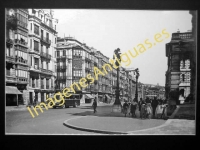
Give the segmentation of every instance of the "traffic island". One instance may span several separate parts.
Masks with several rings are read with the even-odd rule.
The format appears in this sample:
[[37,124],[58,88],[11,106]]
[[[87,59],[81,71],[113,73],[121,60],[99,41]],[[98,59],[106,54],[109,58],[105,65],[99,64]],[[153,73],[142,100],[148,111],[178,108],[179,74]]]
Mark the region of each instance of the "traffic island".
[[[97,116],[85,116],[83,117],[78,117],[66,120],[63,124],[68,127],[75,129],[84,131],[100,133],[107,134],[129,134],[129,132],[133,132],[134,131],[148,129],[158,127],[162,125],[167,121],[165,120],[146,119],[142,119],[123,117],[107,117],[101,116],[103,117]],[[114,112],[113,115],[115,114]]]

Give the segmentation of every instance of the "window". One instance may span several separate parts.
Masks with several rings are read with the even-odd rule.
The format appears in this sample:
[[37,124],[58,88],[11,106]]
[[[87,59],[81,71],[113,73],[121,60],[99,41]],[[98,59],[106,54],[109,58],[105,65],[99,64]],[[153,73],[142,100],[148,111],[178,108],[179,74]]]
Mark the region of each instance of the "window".
[[7,47],[7,51],[6,55],[9,56],[11,56],[11,48],[9,47]]
[[49,70],[48,63],[46,63],[46,69]]
[[38,42],[34,40],[34,50],[39,52],[39,42]]
[[38,26],[34,24],[34,33],[38,35],[39,35],[39,26]]
[[56,29],[56,24],[55,26],[55,31]]
[[30,39],[30,47],[32,50],[32,39]]
[[63,56],[66,56],[66,50],[63,50]]
[[55,45],[56,43],[56,37],[55,39]]
[[61,52],[57,51],[57,57],[60,57],[60,53]]
[[31,32],[32,30],[32,22],[31,24]]

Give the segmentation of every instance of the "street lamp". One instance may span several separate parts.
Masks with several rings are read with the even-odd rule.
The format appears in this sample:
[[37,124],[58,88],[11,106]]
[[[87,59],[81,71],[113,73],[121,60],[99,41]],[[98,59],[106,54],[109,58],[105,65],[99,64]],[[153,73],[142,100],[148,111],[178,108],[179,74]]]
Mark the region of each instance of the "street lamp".
[[[121,103],[119,99],[120,92],[119,94],[120,90],[119,89],[119,66],[121,65],[118,63],[121,62],[121,58],[120,57],[121,53],[119,48],[118,47],[115,51],[114,49],[114,53],[119,61],[119,62],[117,61],[115,61],[115,65],[118,66],[117,71],[117,86],[115,92],[116,97],[113,107],[113,112],[121,112]],[[113,60],[115,58],[113,55]]]

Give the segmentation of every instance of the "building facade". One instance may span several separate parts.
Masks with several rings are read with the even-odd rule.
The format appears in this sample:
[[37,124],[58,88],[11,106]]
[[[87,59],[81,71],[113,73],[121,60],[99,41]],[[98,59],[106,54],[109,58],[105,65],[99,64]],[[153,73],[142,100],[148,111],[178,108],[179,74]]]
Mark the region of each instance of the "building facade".
[[[168,59],[168,69],[166,73],[166,78],[165,93],[167,98],[169,98],[171,90],[172,91],[177,91],[177,96],[175,97],[183,97],[185,99],[191,92],[191,67],[190,62],[193,57],[192,51],[194,51],[193,49],[195,48],[193,36],[191,32],[187,32],[183,33],[177,32],[178,33],[173,33],[172,36],[170,43],[166,43],[166,56]],[[176,98],[176,99],[178,103],[178,99]]]
[[46,95],[51,96],[55,92],[54,89],[56,77],[56,68],[55,70],[56,61],[55,57],[56,49],[57,35],[56,28],[58,21],[57,19],[53,18],[53,10],[43,9],[29,9],[28,12],[29,12],[28,19],[28,25],[29,33],[28,31],[29,39],[28,43],[29,49],[29,56],[28,63],[30,67],[28,76],[29,76],[28,92],[27,93],[28,100],[27,103],[32,104],[34,101],[39,102],[44,102],[46,99]]
[[24,99],[27,88],[28,80],[28,10],[26,9],[16,9],[8,8],[10,9],[6,9],[6,64],[5,68],[6,76],[6,105],[15,105],[24,104]]
[[[66,37],[62,38],[58,38],[57,41],[57,79],[56,84],[57,82],[56,90],[59,91],[66,87],[70,87],[74,82],[78,83],[81,78],[85,77],[89,74],[95,78],[94,69],[92,68],[97,67],[100,71],[104,72],[102,67],[106,64],[110,64],[109,58],[99,51],[92,47],[87,46],[85,43],[80,42],[74,38],[70,37]],[[108,73],[104,76],[100,75],[98,76],[98,80],[95,80],[94,83],[90,84],[90,80],[87,81],[88,87],[82,88],[79,84],[79,88],[76,86],[74,86],[76,93],[81,93],[82,95],[81,103],[87,103],[91,102],[91,97],[97,96],[99,101],[105,102],[105,101],[109,102],[115,99],[115,93],[117,82],[117,70],[112,66],[112,70],[106,69]],[[132,93],[134,91],[134,79],[131,74],[126,75],[126,69],[120,66],[120,99],[131,99],[131,96],[127,95]],[[129,82],[129,87],[124,84],[128,85]]]

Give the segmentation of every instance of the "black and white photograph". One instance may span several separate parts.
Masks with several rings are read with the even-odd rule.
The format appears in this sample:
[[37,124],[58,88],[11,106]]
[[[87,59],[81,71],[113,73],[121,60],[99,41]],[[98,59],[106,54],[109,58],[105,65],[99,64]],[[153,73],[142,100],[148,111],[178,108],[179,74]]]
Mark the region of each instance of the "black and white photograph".
[[196,127],[197,71],[197,10],[173,10],[105,9],[90,9],[38,8],[26,8],[6,7],[5,12],[5,106],[5,135],[196,135]]

